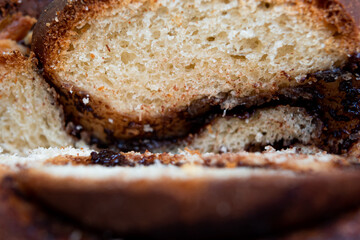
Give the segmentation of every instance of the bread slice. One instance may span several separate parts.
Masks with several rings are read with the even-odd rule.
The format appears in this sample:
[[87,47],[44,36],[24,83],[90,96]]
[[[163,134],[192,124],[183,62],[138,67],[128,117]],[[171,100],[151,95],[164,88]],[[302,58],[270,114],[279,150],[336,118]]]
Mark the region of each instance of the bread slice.
[[[262,151],[265,147],[270,145],[278,149],[285,148],[295,144],[310,145],[314,146],[322,132],[323,126],[322,122],[317,118],[307,112],[304,108],[285,106],[278,106],[271,108],[258,109],[253,112],[246,112],[240,115],[218,115],[212,119],[202,127],[184,138],[168,140],[141,139],[133,141],[121,141],[113,139],[115,147],[110,148],[122,151],[138,151],[143,152],[147,150],[160,153],[165,152],[178,153],[186,148],[201,153],[206,153],[210,152],[217,153],[245,151],[244,150],[253,152]],[[144,125],[144,131],[154,131],[149,125]]]
[[12,178],[18,183],[21,190],[44,205],[61,212],[87,226],[101,230],[107,229],[124,236],[133,235],[138,236],[142,234],[167,237],[211,237],[257,236],[274,232],[316,219],[331,213],[335,213],[357,204],[360,200],[359,174],[351,162],[342,157],[327,154],[305,155],[283,152],[224,154],[224,155],[187,153],[181,155],[163,154],[116,153],[108,151],[96,152],[71,148],[61,149],[39,149],[24,157],[4,154],[0,156],[0,163],[7,166],[12,173]]
[[[60,240],[66,239],[97,240],[104,240],[117,239],[115,234],[111,234],[107,231],[99,231],[94,234],[94,230],[87,229],[72,221],[52,212],[40,205],[30,199],[19,190],[14,180],[7,176],[1,183],[0,194],[0,214],[3,218],[0,218],[0,238],[8,240],[28,239],[29,240],[47,239]],[[320,240],[339,239],[355,239],[359,234],[359,210],[348,212],[327,219],[325,223],[319,222],[311,223],[311,230],[308,223],[307,226],[298,226],[289,233],[290,229],[282,229],[278,234],[276,238],[269,238],[272,239],[291,240],[310,239],[315,237]]]
[[1,99],[0,104],[0,127],[1,131],[0,138],[0,147],[4,152],[17,153],[24,153],[29,150],[39,147],[48,147],[53,146],[61,147],[74,145],[74,139],[66,133],[64,123],[62,110],[55,100],[55,93],[43,79],[35,71],[31,59],[28,59],[17,52],[0,55],[0,95]]
[[213,152],[217,153],[226,152],[237,152],[242,150],[253,151],[261,150],[261,148],[269,145],[281,147],[288,146],[296,142],[303,144],[312,144],[320,137],[322,129],[322,123],[316,118],[308,114],[304,108],[291,107],[287,106],[276,106],[278,107],[258,110],[249,117],[245,116],[241,117],[217,117],[208,124],[204,126],[200,132],[192,135],[185,139],[180,146],[193,150],[197,150],[202,153]]
[[[224,109],[230,109],[237,105],[256,105],[278,97],[279,92],[288,92],[290,88],[318,80],[307,75],[309,74],[340,67],[348,61],[348,56],[358,51],[359,35],[355,23],[338,2],[333,0],[321,1],[274,0],[270,1],[249,0],[229,1],[202,1],[198,0],[178,1],[79,1],[55,0],[40,18],[34,30],[34,42],[33,49],[41,61],[46,76],[58,90],[67,115],[77,124],[104,142],[110,142],[110,138],[122,139],[147,138],[167,138],[184,136],[190,132],[193,125],[206,117],[214,105]],[[144,131],[144,125],[150,125],[152,132]]]

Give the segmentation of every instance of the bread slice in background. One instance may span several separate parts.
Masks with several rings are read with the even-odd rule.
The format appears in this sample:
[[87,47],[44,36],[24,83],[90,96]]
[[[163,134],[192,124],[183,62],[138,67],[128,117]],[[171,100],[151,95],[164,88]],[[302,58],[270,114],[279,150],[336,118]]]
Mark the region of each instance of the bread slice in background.
[[220,117],[216,118],[208,124],[204,126],[202,130],[198,133],[188,137],[185,142],[185,146],[190,149],[198,150],[202,153],[211,152],[219,153],[220,152],[237,152],[243,150],[258,151],[265,146],[272,145],[288,146],[294,143],[308,144],[312,144],[320,137],[322,129],[322,124],[320,120],[308,114],[305,109],[286,106],[276,106],[278,107],[258,110],[249,118],[233,117]]
[[[61,95],[61,101],[72,120],[103,141],[108,142],[109,135],[122,139],[149,137],[164,138],[185,136],[198,117],[206,114],[214,104],[228,110],[239,104],[251,104],[266,96],[271,99],[279,90],[304,84],[315,79],[305,78],[308,74],[340,67],[348,60],[348,56],[357,52],[359,41],[358,31],[353,20],[337,1],[282,1],[261,1],[253,0],[231,1],[139,1],[135,2],[121,1],[75,1],[55,0],[40,19],[34,31],[34,50],[43,65],[46,76],[57,88]],[[151,126],[154,132],[145,132],[143,128],[146,124]]]
[[17,52],[0,55],[0,94],[1,98],[0,105],[0,127],[1,131],[0,138],[0,147],[4,152],[19,153],[23,153],[33,148],[55,146],[60,147],[73,146],[74,142],[73,138],[65,132],[65,128],[62,110],[56,101],[54,92],[42,78],[34,69],[31,59],[26,58]]

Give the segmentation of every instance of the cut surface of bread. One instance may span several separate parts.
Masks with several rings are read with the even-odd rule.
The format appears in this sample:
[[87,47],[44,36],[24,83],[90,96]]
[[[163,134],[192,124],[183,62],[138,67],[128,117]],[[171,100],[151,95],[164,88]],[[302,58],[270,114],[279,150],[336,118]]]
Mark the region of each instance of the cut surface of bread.
[[268,145],[273,145],[280,142],[286,146],[295,141],[305,144],[309,144],[320,136],[322,127],[321,122],[308,114],[304,109],[300,108],[285,106],[277,106],[279,107],[265,109],[256,111],[253,116],[247,119],[242,119],[239,117],[223,117],[215,118],[211,123],[206,125],[200,133],[195,135],[188,140],[187,148],[204,152],[236,152],[242,150],[249,150],[254,149]]
[[[59,89],[66,113],[75,122],[105,142],[109,141],[109,135],[116,138],[127,139],[145,136],[161,138],[177,137],[186,135],[195,118],[209,111],[211,105],[219,105],[223,109],[230,109],[240,104],[250,104],[265,96],[272,99],[279,90],[298,86],[315,80],[307,77],[309,74],[342,66],[358,48],[358,31],[352,19],[336,1],[303,1],[259,1],[255,0],[213,1],[188,0],[184,1],[75,1],[55,0],[41,17],[34,31],[34,50],[43,65],[46,77]],[[153,131],[144,131],[144,125],[150,125]]]
[[0,147],[4,152],[19,153],[23,153],[31,149],[39,147],[48,147],[52,146],[56,147],[69,146],[73,146],[74,140],[65,131],[62,110],[56,102],[53,91],[49,86],[35,71],[30,59],[25,58],[19,52],[0,55],[0,95],[1,99],[0,104],[0,127],[1,131],[0,138]]
[[[185,148],[203,153],[211,152],[218,153],[243,151],[244,150],[253,152],[260,151],[266,146],[271,145],[279,149],[298,143],[305,145],[311,145],[315,143],[320,136],[323,128],[322,123],[319,119],[306,112],[304,108],[285,106],[277,106],[273,108],[258,109],[251,113],[247,112],[240,115],[218,115],[196,132],[190,134],[186,137],[171,141],[167,140],[163,141],[159,141],[150,139],[140,139],[136,141],[118,141],[116,147],[122,151],[138,151],[143,152],[147,150],[153,152],[166,152],[177,153]],[[146,131],[154,131],[149,125],[145,125]]]
[[282,152],[223,154],[198,154],[189,152],[178,155],[166,154],[115,153],[107,151],[97,152],[69,148],[61,149],[52,148],[37,150],[24,157],[6,154],[0,155],[0,164],[8,166],[12,177],[19,185],[23,192],[47,206],[61,212],[85,225],[98,229],[109,229],[123,236],[147,234],[168,237],[175,233],[184,236],[198,236],[204,238],[211,236],[256,236],[299,224],[352,206],[360,200],[359,174],[347,159],[339,156],[326,154],[305,155]]

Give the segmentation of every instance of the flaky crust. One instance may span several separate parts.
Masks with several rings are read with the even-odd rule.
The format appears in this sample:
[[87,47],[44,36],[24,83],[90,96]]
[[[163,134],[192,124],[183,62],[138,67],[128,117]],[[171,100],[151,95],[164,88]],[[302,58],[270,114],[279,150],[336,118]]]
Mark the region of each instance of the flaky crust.
[[[159,139],[185,136],[192,127],[196,128],[205,121],[200,117],[210,110],[210,106],[219,104],[227,99],[226,93],[223,100],[216,102],[212,99],[201,99],[184,108],[177,108],[165,110],[158,118],[142,115],[141,119],[129,113],[119,112],[108,104],[106,100],[90,94],[83,89],[79,89],[75,86],[70,84],[63,84],[61,79],[57,79],[56,72],[49,67],[56,62],[56,55],[58,51],[70,43],[66,40],[72,26],[80,19],[85,19],[101,13],[105,9],[126,7],[131,1],[98,0],[80,1],[54,0],[44,12],[34,30],[33,43],[33,50],[40,60],[46,77],[54,86],[60,94],[60,101],[64,106],[68,121],[82,126],[86,131],[91,133],[102,142],[111,143],[118,139],[155,138]],[[345,11],[341,4],[334,0],[303,1],[299,0],[274,0],[274,2],[290,2],[299,5],[299,11],[311,11],[316,21],[325,22],[334,27],[343,40],[343,47],[350,55],[357,50],[359,40],[358,30],[352,19]],[[147,124],[153,128],[153,132],[146,132],[143,127]],[[276,92],[272,92],[263,98],[271,98]],[[89,103],[83,104],[83,98],[89,99]],[[243,99],[243,102],[248,103],[250,99]]]

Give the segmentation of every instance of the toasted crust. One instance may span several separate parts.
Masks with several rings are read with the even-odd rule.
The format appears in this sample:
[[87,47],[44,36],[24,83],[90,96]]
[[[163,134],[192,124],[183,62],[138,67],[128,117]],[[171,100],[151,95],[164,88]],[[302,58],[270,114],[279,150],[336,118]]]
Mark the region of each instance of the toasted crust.
[[[69,34],[68,29],[70,29],[79,21],[85,18],[94,16],[109,8],[126,7],[131,1],[99,0],[79,1],[55,0],[46,8],[40,18],[35,30],[33,48],[39,58],[44,65],[46,67],[56,61],[54,57],[47,54],[56,54],[58,49],[62,49],[63,45],[69,43],[61,42],[63,37]],[[302,11],[312,11],[319,21],[324,21],[334,26],[337,30],[346,40],[343,47],[349,50],[349,54],[353,54],[358,48],[359,34],[358,29],[351,16],[345,10],[342,4],[335,0],[319,0],[313,1],[291,0],[271,0],[276,3],[287,2],[297,4]],[[150,4],[154,4],[155,2],[150,1]]]
[[209,178],[187,180],[162,179],[125,182],[113,179],[104,181],[82,180],[71,178],[60,178],[35,170],[28,170],[16,176],[22,187],[30,194],[52,207],[87,225],[100,229],[110,229],[116,232],[127,235],[155,234],[155,236],[173,236],[174,230],[177,238],[193,236],[202,237],[228,237],[266,234],[287,227],[317,219],[322,216],[343,210],[359,202],[360,198],[360,185],[356,184],[360,177],[357,173],[326,174],[322,175],[293,177],[279,174],[256,176],[244,179],[239,178],[213,179]]

